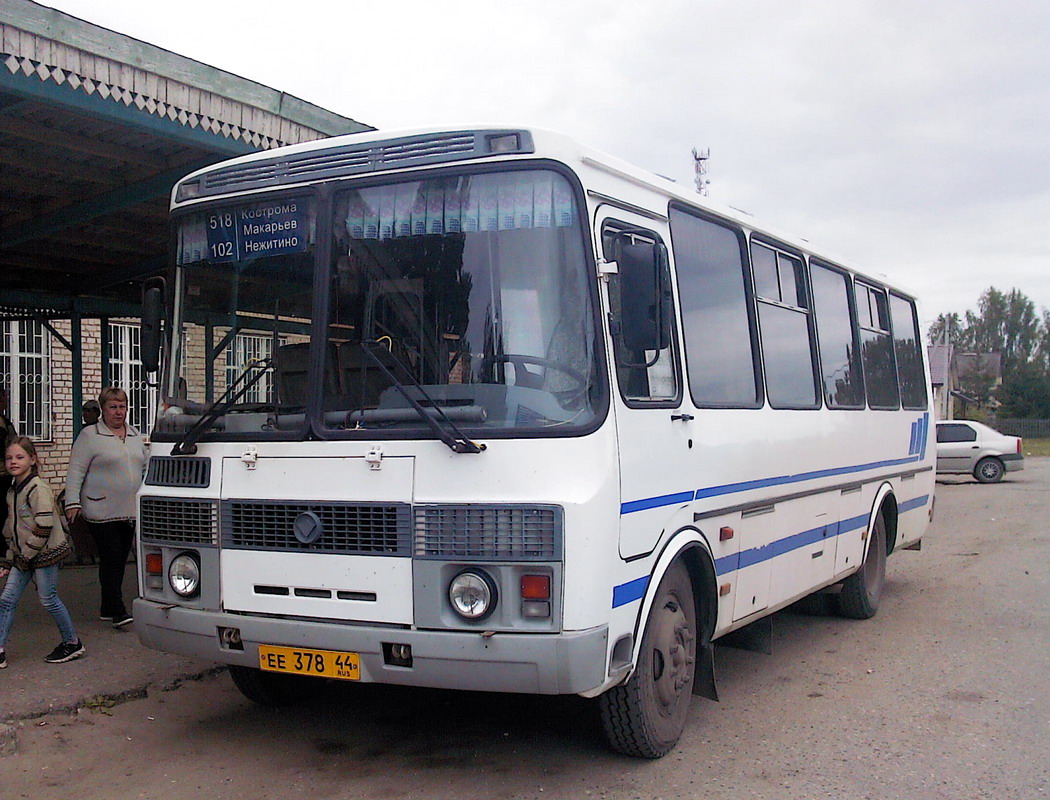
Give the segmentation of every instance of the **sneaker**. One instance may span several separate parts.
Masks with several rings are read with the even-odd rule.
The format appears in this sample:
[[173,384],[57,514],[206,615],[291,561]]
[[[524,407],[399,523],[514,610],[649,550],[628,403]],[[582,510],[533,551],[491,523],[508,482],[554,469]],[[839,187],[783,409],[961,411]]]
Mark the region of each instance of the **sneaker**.
[[0,669],[5,669],[8,665],[6,658],[6,652],[0,652]]
[[129,614],[125,613],[114,617],[112,623],[114,628],[121,628],[133,622],[133,617]]
[[64,663],[80,657],[84,655],[87,650],[79,639],[74,643],[68,643],[64,642],[58,645],[44,660],[48,663]]
[[100,615],[98,620],[105,622],[113,622],[116,618],[111,615]]

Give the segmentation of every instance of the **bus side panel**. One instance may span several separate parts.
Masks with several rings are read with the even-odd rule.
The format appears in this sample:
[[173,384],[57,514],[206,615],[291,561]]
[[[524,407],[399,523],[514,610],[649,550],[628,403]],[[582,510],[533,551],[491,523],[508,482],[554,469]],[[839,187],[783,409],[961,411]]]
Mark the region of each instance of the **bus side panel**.
[[825,585],[834,580],[838,536],[839,510],[841,493],[838,489],[777,504],[775,518],[780,532],[770,594],[771,604],[777,604],[803,596],[819,586]]

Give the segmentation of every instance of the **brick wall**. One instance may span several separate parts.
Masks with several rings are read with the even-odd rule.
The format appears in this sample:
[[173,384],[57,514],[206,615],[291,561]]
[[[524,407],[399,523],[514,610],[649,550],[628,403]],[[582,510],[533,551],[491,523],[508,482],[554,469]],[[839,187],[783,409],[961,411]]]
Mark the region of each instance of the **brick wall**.
[[[60,342],[52,336],[51,359],[51,441],[35,442],[41,459],[41,474],[49,481],[56,491],[63,487],[73,440],[73,392],[72,353]],[[83,400],[97,397],[101,390],[102,372],[102,356],[101,325],[98,320],[83,320],[81,324],[81,337],[83,376]],[[58,320],[53,323],[55,328],[67,341],[71,341],[71,324],[69,320]]]

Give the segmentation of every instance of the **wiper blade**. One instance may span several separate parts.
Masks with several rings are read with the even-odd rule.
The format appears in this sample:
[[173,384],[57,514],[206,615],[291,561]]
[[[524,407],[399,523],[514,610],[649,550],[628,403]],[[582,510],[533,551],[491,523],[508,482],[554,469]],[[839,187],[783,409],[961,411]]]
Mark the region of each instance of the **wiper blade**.
[[[361,342],[362,351],[377,366],[439,439],[455,453],[479,453],[487,448],[484,444],[477,444],[466,436],[452,421],[411,374],[410,370],[392,353],[375,340]],[[408,388],[387,366],[377,354],[375,350],[381,350],[408,377],[410,384],[430,405],[425,407],[409,392]]]
[[248,377],[250,370],[245,370],[229,385],[221,397],[212,405],[211,409],[190,426],[172,448],[171,455],[191,455],[197,452],[196,444],[200,437],[217,419],[223,415],[252,387],[265,375],[272,364],[272,358],[258,359],[252,366],[254,373]]

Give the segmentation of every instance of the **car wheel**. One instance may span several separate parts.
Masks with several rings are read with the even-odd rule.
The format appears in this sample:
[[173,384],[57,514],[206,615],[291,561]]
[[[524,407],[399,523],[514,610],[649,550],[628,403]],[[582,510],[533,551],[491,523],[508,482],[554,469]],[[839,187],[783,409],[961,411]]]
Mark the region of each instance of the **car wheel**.
[[994,483],[1001,480],[1005,471],[1004,465],[998,458],[992,457],[985,457],[979,461],[974,470],[974,475],[977,480],[982,483]]

